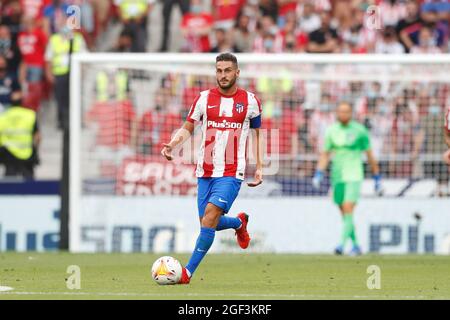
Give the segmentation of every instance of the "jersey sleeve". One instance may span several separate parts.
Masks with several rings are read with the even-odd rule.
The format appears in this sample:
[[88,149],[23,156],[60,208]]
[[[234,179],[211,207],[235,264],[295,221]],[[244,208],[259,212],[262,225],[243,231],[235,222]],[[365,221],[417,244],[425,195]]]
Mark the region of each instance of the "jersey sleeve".
[[262,108],[260,100],[254,95],[251,95],[250,98],[249,104],[248,106],[250,110],[249,109],[250,128],[260,128],[261,126],[261,120]]
[[194,121],[200,121],[201,118],[203,114],[202,110],[201,103],[200,95],[198,95],[191,106],[190,110],[186,119],[188,121],[194,123]]
[[360,143],[361,151],[366,151],[371,149],[371,145],[369,131],[364,127],[362,131],[361,141]]

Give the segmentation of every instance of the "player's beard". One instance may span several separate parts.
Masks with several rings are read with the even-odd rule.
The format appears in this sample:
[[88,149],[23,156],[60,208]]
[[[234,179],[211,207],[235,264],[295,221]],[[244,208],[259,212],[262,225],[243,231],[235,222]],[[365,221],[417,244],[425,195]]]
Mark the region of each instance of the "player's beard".
[[217,80],[217,83],[219,87],[223,90],[227,90],[231,88],[236,82],[237,77],[234,77],[234,78],[230,80],[228,84],[224,85],[221,84],[220,80]]

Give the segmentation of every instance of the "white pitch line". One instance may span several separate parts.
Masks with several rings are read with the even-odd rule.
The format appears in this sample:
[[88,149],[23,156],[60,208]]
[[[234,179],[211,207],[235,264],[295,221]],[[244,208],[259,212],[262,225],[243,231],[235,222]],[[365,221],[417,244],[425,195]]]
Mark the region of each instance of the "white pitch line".
[[13,290],[13,289],[12,287],[4,286],[0,286],[0,292],[4,292]]
[[[385,299],[425,299],[425,296],[413,296],[369,295],[342,296],[320,295],[296,294],[283,294],[237,293],[224,294],[218,293],[172,293],[116,293],[100,293],[96,292],[92,293],[86,292],[1,292],[0,295],[72,295],[83,296],[87,295],[98,296],[109,296],[128,297],[132,296],[137,297],[177,297],[181,296],[192,297],[240,297],[247,298],[245,297],[272,298],[299,298],[322,299],[374,299],[378,298]],[[436,299],[446,299],[443,297],[433,297]]]

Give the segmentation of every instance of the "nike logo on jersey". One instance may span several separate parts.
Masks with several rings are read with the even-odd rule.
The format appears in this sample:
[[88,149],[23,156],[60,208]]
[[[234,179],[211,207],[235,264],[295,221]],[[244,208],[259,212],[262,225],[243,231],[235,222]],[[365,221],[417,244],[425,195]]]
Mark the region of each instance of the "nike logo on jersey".
[[209,106],[208,104],[207,108],[209,109],[217,107],[217,105],[213,106]]
[[218,201],[223,203],[227,203],[227,201],[220,198],[219,197]]

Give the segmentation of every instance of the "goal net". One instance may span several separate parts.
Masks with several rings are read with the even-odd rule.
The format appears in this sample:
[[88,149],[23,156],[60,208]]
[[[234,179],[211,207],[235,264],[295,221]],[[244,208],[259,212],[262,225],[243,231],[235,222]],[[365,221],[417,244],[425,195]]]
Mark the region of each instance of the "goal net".
[[[214,62],[216,55],[149,54],[76,54],[73,58],[71,78],[70,228],[70,248],[74,251],[144,251],[170,250],[182,244],[184,237],[173,237],[173,230],[179,227],[165,221],[173,211],[196,211],[196,180],[194,172],[201,132],[197,126],[192,138],[176,152],[175,160],[169,163],[160,154],[162,143],[169,142],[172,135],[183,123],[192,103],[199,92],[216,86]],[[239,86],[256,94],[262,102],[262,130],[264,138],[264,184],[252,189],[243,184],[239,198],[258,200],[294,198],[299,200],[330,196],[329,175],[318,189],[313,189],[311,181],[319,153],[322,148],[325,129],[335,121],[335,108],[339,101],[350,101],[354,107],[354,119],[366,126],[370,133],[373,152],[380,164],[384,190],[383,199],[398,198],[424,199],[449,196],[449,169],[442,161],[442,154],[446,149],[442,132],[446,110],[450,105],[450,56],[385,55],[260,55],[242,54],[238,56],[240,70]],[[375,197],[369,167],[365,164],[366,178],[362,187],[362,199]],[[253,139],[250,135],[246,179],[251,179],[255,166]],[[140,221],[156,215],[159,222],[146,229]],[[195,223],[195,215],[185,212],[185,219]],[[181,199],[190,199],[191,207],[187,208]],[[158,249],[158,243],[167,243],[166,247]],[[155,238],[168,240],[155,242]]]

